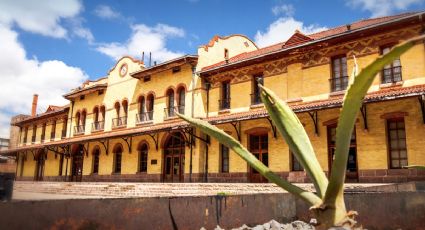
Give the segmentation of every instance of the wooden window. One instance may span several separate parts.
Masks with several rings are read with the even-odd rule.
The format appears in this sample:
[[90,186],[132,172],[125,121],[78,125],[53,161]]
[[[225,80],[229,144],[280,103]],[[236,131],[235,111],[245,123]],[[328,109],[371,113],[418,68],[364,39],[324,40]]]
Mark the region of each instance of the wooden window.
[[56,129],[57,120],[53,120],[55,121],[52,121],[52,127],[51,132],[50,139],[53,140],[55,139],[55,135]]
[[142,144],[142,145],[139,150],[139,172],[147,172],[148,158],[148,148],[147,144]]
[[[266,133],[262,134],[252,134],[250,135],[249,144],[250,148],[249,149],[257,159],[259,159],[264,165],[268,166],[268,135],[269,134]],[[254,169],[255,173],[258,173],[255,171]]]
[[302,166],[297,159],[294,154],[290,151],[291,161],[291,171],[302,171],[304,170]]
[[408,165],[408,161],[407,152],[406,142],[405,125],[404,118],[395,118],[387,120],[387,130],[388,144],[390,164],[390,168],[401,168]]
[[221,90],[221,94],[220,109],[230,109],[230,81],[225,81],[220,85],[222,85]]
[[99,171],[99,160],[100,152],[99,148],[97,148],[93,150],[93,169],[92,173],[95,174],[97,174]]
[[32,137],[32,141],[31,139],[32,143],[34,143],[36,139],[37,128],[37,125],[33,125]]
[[23,143],[27,143],[28,135],[28,128],[29,130],[28,125],[26,128],[25,126],[24,137]]
[[174,117],[174,90],[170,89],[167,92],[167,102],[168,108],[166,109],[166,113],[167,117]]
[[258,85],[264,85],[264,79],[262,74],[256,74],[258,75],[254,75],[252,83],[252,89],[251,100],[251,104],[254,105],[262,103],[260,95],[261,91]]
[[45,135],[46,127],[46,123],[43,123],[42,126],[41,141],[42,142],[46,141],[45,140]]
[[220,172],[223,173],[228,173],[229,171],[229,148],[226,146],[222,144],[220,144]]
[[185,90],[182,86],[180,89],[179,87],[178,94],[178,112],[182,114],[184,114],[185,108]]
[[347,64],[347,59],[345,55],[341,56],[339,56],[332,58],[332,77],[330,81],[331,83],[331,90],[332,92],[341,91],[346,89],[348,85]]
[[[381,82],[382,84],[389,83],[393,83],[398,82],[402,80],[401,65],[400,59],[399,58],[395,60],[390,64],[385,66],[381,73]],[[381,55],[386,54],[391,50],[391,46],[385,46],[381,48]]]

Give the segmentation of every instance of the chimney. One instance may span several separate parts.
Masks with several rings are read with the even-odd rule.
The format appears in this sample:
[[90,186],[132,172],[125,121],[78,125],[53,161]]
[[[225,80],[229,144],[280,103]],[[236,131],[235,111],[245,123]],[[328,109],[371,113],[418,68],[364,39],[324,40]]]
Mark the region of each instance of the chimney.
[[36,114],[37,108],[38,98],[38,94],[34,94],[33,97],[32,108],[31,112],[31,116],[35,116]]

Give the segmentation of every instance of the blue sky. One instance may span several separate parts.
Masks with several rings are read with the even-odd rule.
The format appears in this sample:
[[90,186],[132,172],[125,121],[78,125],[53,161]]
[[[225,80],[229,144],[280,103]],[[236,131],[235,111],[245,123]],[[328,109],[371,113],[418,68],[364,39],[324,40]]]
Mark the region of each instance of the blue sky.
[[89,79],[96,79],[105,75],[119,57],[126,54],[140,58],[142,51],[153,52],[153,59],[159,62],[184,54],[196,54],[198,46],[207,43],[215,35],[245,34],[256,42],[260,47],[285,40],[297,29],[309,33],[367,18],[395,14],[402,12],[423,10],[425,0],[335,0],[331,1],[287,0],[252,1],[248,0],[173,0],[144,1],[128,0],[115,1],[47,0],[34,1],[28,0],[1,0],[0,5],[0,78],[4,84],[0,93],[0,136],[8,136],[8,125],[11,115],[19,113],[29,114],[32,94],[37,92],[40,96],[40,113],[50,104],[63,104],[67,102],[60,96]]

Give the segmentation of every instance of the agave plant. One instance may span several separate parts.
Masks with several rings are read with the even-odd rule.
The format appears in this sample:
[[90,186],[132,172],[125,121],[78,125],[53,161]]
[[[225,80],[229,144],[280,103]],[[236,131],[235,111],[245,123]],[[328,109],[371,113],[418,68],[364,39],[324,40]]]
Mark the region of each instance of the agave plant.
[[352,211],[347,212],[344,200],[344,184],[350,141],[358,112],[361,108],[363,99],[379,71],[409,49],[417,42],[424,39],[424,36],[419,36],[395,47],[388,53],[378,58],[358,73],[356,62],[351,78],[350,84],[345,94],[336,132],[336,147],[335,158],[332,165],[329,181],[319,163],[311,143],[303,126],[295,114],[285,102],[281,100],[269,89],[260,85],[261,89],[261,98],[274,124],[289,146],[293,153],[305,170],[314,185],[316,192],[307,191],[283,179],[274,173],[251,153],[238,141],[220,129],[203,120],[191,118],[181,114],[177,115],[206,134],[216,138],[219,142],[233,150],[264,177],[311,205],[311,210],[318,220],[320,227],[326,228],[334,226],[352,226],[355,222],[353,218],[356,213]]

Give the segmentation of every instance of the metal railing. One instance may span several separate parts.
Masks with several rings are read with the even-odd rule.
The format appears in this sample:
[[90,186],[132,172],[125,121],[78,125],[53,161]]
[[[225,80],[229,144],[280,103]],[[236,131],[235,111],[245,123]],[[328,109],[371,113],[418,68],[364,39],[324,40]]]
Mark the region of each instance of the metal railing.
[[349,77],[347,76],[344,76],[340,77],[331,77],[333,78],[329,79],[330,83],[331,92],[335,92],[345,90],[347,88],[348,84]]
[[176,116],[176,112],[181,113],[179,114],[184,114],[185,110],[185,106],[183,105],[179,105],[181,106],[173,106],[165,108],[164,107],[165,118],[171,118]]
[[402,80],[402,75],[401,66],[394,66],[396,67],[384,68],[381,73],[381,78],[382,84],[399,82],[400,81]]
[[104,130],[104,121],[99,121],[97,122],[93,122],[92,125],[92,131],[100,131]]
[[219,109],[222,110],[230,109],[230,98],[224,98],[226,99],[219,100]]
[[257,105],[262,103],[261,99],[260,92],[258,92],[250,94],[251,100],[251,105]]
[[80,126],[75,126],[74,129],[74,135],[84,134],[85,130],[85,125],[78,125]]
[[143,112],[139,114],[136,114],[136,121],[137,123],[141,123],[151,121],[153,120],[153,111],[154,113],[153,109],[152,111]]
[[127,124],[127,116],[122,116],[124,117],[113,118],[112,121],[112,126],[113,128],[126,126]]

